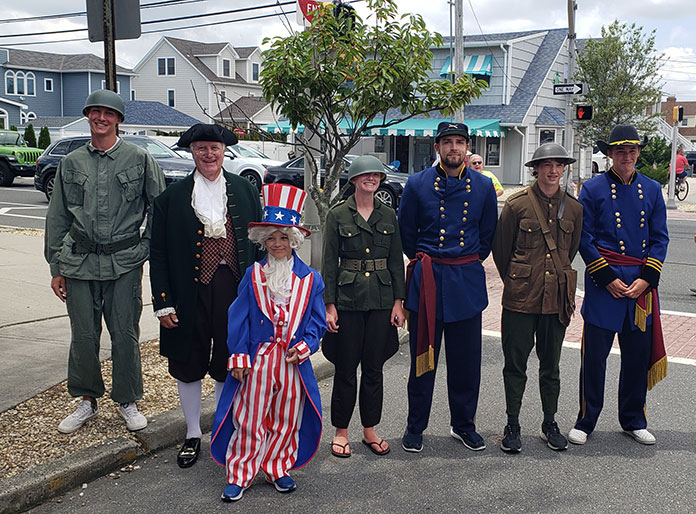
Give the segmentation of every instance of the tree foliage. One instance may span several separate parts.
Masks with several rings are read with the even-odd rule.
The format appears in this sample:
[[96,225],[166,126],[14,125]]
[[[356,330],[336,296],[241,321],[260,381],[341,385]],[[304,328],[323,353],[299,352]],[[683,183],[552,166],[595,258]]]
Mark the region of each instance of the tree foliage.
[[51,144],[50,134],[48,128],[45,126],[41,128],[38,141],[38,148],[45,149]]
[[36,139],[36,135],[34,129],[33,124],[29,123],[26,127],[23,136],[26,143],[29,147],[36,147],[37,142]]
[[[315,134],[321,144],[311,143],[312,139],[302,136],[297,139],[304,148],[324,153],[327,171],[323,188],[319,187],[319,174],[314,161],[314,179],[308,190],[317,205],[322,221],[331,204],[343,165],[343,158],[369,129],[387,127],[420,114],[441,112],[446,116],[479,96],[487,84],[465,75],[454,83],[444,80],[430,81],[432,58],[431,47],[442,45],[442,36],[430,32],[421,16],[408,13],[399,18],[395,0],[366,0],[371,13],[364,21],[358,16],[336,15],[331,7],[318,10],[309,29],[286,37],[276,37],[266,41],[271,45],[264,53],[264,66],[259,79],[265,96],[289,121],[293,128],[303,125],[306,131]],[[387,119],[387,112],[395,107],[400,114]]]
[[650,137],[647,145],[642,150],[637,162],[638,168],[651,167],[654,165],[658,167],[668,167],[671,159],[671,146],[660,136]]
[[606,139],[613,127],[619,124],[631,124],[636,126],[640,133],[653,131],[660,113],[646,114],[646,108],[659,102],[661,98],[660,78],[658,72],[661,67],[660,61],[661,55],[655,55],[655,31],[645,35],[642,27],[631,24],[621,23],[616,20],[611,24],[601,28],[601,39],[587,40],[583,51],[579,53],[577,61],[578,69],[575,78],[590,85],[590,90],[583,99],[594,106],[594,116],[592,120],[581,125],[579,131],[583,140],[592,143],[599,139]]

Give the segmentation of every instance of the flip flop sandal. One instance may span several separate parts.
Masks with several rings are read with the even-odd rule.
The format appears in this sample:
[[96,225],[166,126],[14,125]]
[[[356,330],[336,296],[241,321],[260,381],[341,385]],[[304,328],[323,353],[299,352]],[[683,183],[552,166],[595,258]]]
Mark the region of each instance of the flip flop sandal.
[[[343,444],[332,442],[331,445],[331,454],[339,458],[349,458],[351,455],[350,451],[346,451],[346,450],[349,445],[349,443]],[[338,447],[342,449],[342,452],[340,453],[334,450],[334,446]]]
[[387,454],[391,451],[389,446],[386,450],[383,450],[381,446],[384,441],[383,439],[378,442],[373,442],[369,443],[363,439],[362,443],[370,449],[375,455],[382,456]]

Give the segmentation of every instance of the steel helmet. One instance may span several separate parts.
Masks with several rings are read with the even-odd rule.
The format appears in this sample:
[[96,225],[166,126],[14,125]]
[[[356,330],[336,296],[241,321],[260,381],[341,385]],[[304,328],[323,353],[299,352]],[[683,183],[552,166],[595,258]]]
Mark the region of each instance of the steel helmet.
[[384,166],[377,157],[370,155],[364,155],[353,160],[348,170],[348,180],[349,182],[354,178],[360,175],[368,173],[380,173],[382,182],[386,177]]
[[96,106],[109,108],[117,112],[121,115],[121,121],[125,120],[125,105],[123,99],[117,94],[111,90],[101,89],[102,90],[97,90],[91,93],[87,98],[82,112],[85,117],[90,107],[96,107]]
[[576,159],[572,158],[564,147],[556,143],[545,143],[537,148],[533,155],[531,160],[524,164],[525,166],[532,167],[536,164],[538,164],[547,159],[553,159],[566,164],[570,164],[576,162]]

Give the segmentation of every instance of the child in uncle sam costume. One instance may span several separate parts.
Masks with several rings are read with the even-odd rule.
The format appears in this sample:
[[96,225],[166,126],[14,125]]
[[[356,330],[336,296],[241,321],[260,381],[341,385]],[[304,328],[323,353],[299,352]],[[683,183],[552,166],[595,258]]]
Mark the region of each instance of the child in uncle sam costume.
[[295,251],[311,233],[299,224],[306,193],[296,187],[283,184],[268,184],[263,187],[264,211],[263,221],[249,223],[249,238],[268,251],[268,257],[249,267],[239,286],[238,297],[229,308],[228,321],[229,372],[216,411],[211,440],[211,453],[214,461],[226,466],[227,484],[222,495],[223,502],[240,500],[244,490],[249,487],[260,469],[279,492],[291,492],[297,487],[287,471],[304,466],[312,459],[319,445],[322,424],[320,395],[309,357],[318,349],[320,340],[326,329],[326,316],[323,298],[324,283],[319,273],[302,262]]

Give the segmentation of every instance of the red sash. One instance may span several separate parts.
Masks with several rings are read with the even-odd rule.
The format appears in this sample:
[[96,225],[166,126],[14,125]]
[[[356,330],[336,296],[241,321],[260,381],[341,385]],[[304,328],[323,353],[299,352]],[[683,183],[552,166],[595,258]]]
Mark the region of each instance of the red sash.
[[411,260],[407,266],[406,287],[408,289],[413,271],[417,262],[421,260],[422,272],[419,293],[418,322],[418,328],[416,348],[416,377],[435,369],[434,358],[434,343],[436,312],[437,286],[434,277],[432,263],[448,265],[461,265],[477,261],[479,258],[478,254],[472,254],[460,257],[450,258],[436,258],[422,252],[418,252],[415,259]]
[[[648,375],[648,391],[667,375],[667,360],[660,315],[657,288],[648,287],[637,299],[634,322],[641,331],[646,332],[647,315],[653,314],[651,355]],[[643,266],[648,258],[641,259],[620,254],[597,246],[599,252],[609,265],[624,266]]]

